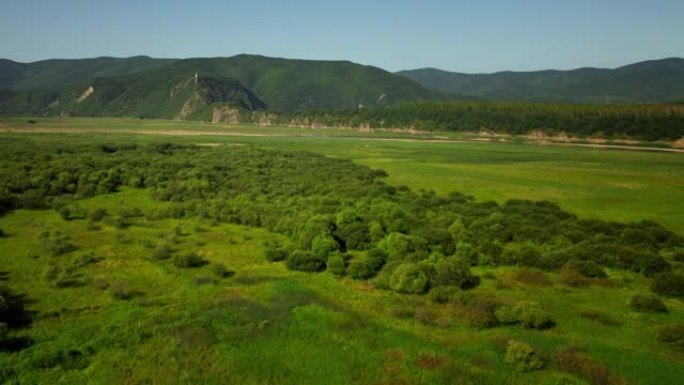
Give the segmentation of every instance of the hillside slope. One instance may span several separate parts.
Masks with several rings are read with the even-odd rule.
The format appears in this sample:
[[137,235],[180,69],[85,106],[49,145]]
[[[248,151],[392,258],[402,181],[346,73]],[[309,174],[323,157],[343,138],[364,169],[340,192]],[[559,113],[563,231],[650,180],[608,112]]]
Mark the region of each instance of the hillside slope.
[[568,71],[502,72],[491,74],[467,74],[450,72],[429,68],[398,72],[397,74],[416,81],[426,87],[437,90],[474,96],[493,101],[563,102],[578,103],[658,103],[679,101],[684,100],[684,58],[670,58],[632,64],[615,69],[584,68]]
[[116,77],[127,76],[164,67],[176,61],[176,59],[156,59],[145,56],[137,56],[128,58],[121,58],[103,57],[87,59],[52,59],[29,63],[20,63],[5,59],[0,59],[0,89],[9,90],[59,90],[76,82],[101,77]]
[[[81,115],[175,117],[180,107],[169,96],[182,80],[198,74],[200,79],[230,79],[242,87],[241,103],[234,103],[219,97],[217,102],[228,102],[249,110],[268,108],[272,111],[287,112],[308,109],[333,109],[391,105],[396,102],[458,98],[444,92],[429,90],[410,80],[375,67],[339,61],[292,60],[249,55],[240,55],[230,58],[207,58],[176,60],[159,60],[150,58],[61,60],[24,64],[8,61],[0,61],[0,91],[0,113],[9,114],[44,113],[53,114],[58,111]],[[98,84],[85,107],[73,108],[74,101],[94,83]],[[101,105],[92,105],[94,99]],[[57,99],[60,107],[55,109]]]

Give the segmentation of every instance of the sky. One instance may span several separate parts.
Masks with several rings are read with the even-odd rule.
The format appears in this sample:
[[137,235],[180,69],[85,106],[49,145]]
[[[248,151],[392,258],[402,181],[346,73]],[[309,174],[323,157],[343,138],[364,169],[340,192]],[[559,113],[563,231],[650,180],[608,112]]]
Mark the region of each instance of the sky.
[[126,57],[138,55],[169,58],[233,56],[241,53],[290,58],[324,60],[346,60],[380,67],[390,71],[428,67],[467,73],[488,73],[506,70],[525,71],[587,67],[613,68],[640,61],[672,57],[684,57],[684,0],[462,0],[382,1],[245,0],[239,1],[196,0],[179,1],[175,0],[1,0],[0,5],[0,57],[22,62],[29,62],[53,58],[83,58],[103,56]]

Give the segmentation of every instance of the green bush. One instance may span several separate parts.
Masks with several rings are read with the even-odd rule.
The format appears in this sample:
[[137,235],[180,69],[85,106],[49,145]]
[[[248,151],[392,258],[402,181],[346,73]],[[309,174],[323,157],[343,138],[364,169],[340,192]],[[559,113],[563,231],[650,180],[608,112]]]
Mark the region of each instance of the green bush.
[[510,340],[507,346],[504,361],[509,364],[514,366],[516,370],[521,372],[538,370],[542,369],[546,366],[547,360],[541,352],[537,351],[527,344],[518,341]]
[[339,250],[339,245],[336,240],[329,235],[325,235],[321,234],[313,239],[311,249],[312,254],[317,257],[322,259],[326,259],[330,253],[334,252]]
[[327,268],[333,275],[338,276],[344,276],[347,268],[345,259],[342,253],[334,253],[328,257]]
[[674,348],[680,351],[684,352],[684,324],[680,323],[681,324],[676,324],[661,326],[658,330],[659,340],[670,345]]
[[153,258],[159,260],[165,260],[171,258],[173,253],[172,250],[169,246],[165,245],[161,245],[157,247],[156,247],[153,253]]
[[684,249],[676,249],[676,250],[672,252],[671,257],[673,261],[678,262],[684,262]]
[[361,280],[366,280],[374,276],[376,272],[371,265],[367,260],[354,260],[348,265],[347,272],[348,276],[354,279]]
[[179,268],[193,268],[202,266],[208,263],[206,260],[194,252],[184,254],[180,254],[173,257],[172,261],[173,265]]
[[107,214],[106,210],[101,208],[99,208],[94,210],[90,213],[89,218],[91,221],[96,222],[102,220]]
[[647,295],[635,294],[629,301],[629,307],[633,310],[639,312],[665,313],[669,312],[666,306],[660,299],[660,298],[654,295]]
[[472,275],[470,268],[470,263],[463,259],[456,257],[448,257],[446,258],[434,258],[426,261],[420,264],[425,266],[430,278],[430,284],[432,287],[441,286],[455,286],[464,289],[475,287],[479,282],[479,278]]
[[366,259],[368,263],[375,273],[379,272],[382,268],[386,262],[388,257],[387,253],[381,249],[377,248],[373,248],[368,250]]
[[270,246],[266,248],[266,259],[272,262],[277,262],[284,261],[287,257],[287,251],[284,247]]
[[391,274],[389,282],[389,288],[400,293],[419,294],[425,293],[429,287],[429,281],[428,277],[422,269],[415,263],[404,263],[397,266]]
[[505,325],[518,324],[526,328],[541,329],[552,327],[554,324],[550,314],[541,308],[540,304],[536,302],[526,301],[521,301],[512,307],[508,306],[502,306],[496,310],[495,314],[497,319],[500,323]]
[[572,268],[583,276],[589,278],[605,278],[608,276],[605,272],[602,267],[595,262],[590,260],[578,260],[574,259],[567,262],[566,265],[568,268]]
[[0,230],[0,237],[4,237],[5,235],[5,233],[3,229],[1,227]]
[[684,276],[673,272],[664,272],[666,273],[661,273],[654,276],[651,286],[651,290],[655,293],[661,295],[673,297],[684,297]]
[[325,270],[326,266],[325,260],[323,258],[313,255],[311,252],[302,250],[296,250],[287,258],[286,263],[287,267],[292,270],[310,272],[317,272]]
[[224,265],[220,263],[214,263],[211,267],[213,272],[217,277],[222,278],[227,278],[231,277],[235,275],[235,271],[229,269]]

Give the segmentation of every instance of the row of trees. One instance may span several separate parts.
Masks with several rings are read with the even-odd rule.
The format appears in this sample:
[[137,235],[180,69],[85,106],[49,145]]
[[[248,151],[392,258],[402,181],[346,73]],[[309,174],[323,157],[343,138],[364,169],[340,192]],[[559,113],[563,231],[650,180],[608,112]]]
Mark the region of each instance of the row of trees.
[[[288,236],[289,242],[267,244],[267,257],[272,260],[285,260],[291,269],[317,272],[327,268],[337,274],[359,279],[374,278],[379,286],[406,293],[423,293],[435,287],[449,286],[465,288],[478,284],[468,269],[473,265],[520,265],[549,270],[569,267],[583,276],[598,277],[604,267],[629,269],[649,277],[672,271],[671,263],[663,256],[684,246],[682,238],[652,221],[625,224],[578,218],[547,201],[512,200],[503,204],[476,201],[459,193],[441,196],[429,191],[414,192],[404,187],[388,186],[377,178],[385,173],[356,165],[351,162],[303,152],[271,151],[250,147],[205,148],[165,144],[138,146],[86,146],[58,147],[22,140],[0,143],[0,205],[1,209],[53,207],[69,219],[80,211],[72,201],[80,198],[115,191],[121,187],[147,188],[155,199],[169,202],[168,208],[143,213],[153,218],[176,217],[198,217],[265,228]],[[64,245],[54,240],[53,249]]]
[[646,140],[674,140],[684,137],[684,105],[567,105],[512,103],[440,102],[412,102],[398,104],[388,107],[364,108],[353,110],[311,110],[297,113],[290,117],[291,121],[303,124],[355,127],[367,126],[375,128],[409,128],[434,131],[474,131],[485,130],[517,135],[526,134],[534,130],[540,130],[550,135],[564,133],[572,136],[587,137],[597,137]]

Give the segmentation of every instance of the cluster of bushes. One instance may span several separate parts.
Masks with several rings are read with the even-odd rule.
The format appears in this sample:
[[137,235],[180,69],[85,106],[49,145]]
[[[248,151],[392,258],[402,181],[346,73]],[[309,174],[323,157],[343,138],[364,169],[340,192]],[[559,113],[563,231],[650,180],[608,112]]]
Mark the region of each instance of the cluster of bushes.
[[[503,204],[476,201],[457,192],[441,197],[430,191],[414,192],[407,188],[386,185],[379,178],[384,172],[311,153],[265,150],[248,146],[211,148],[160,143],[146,145],[58,146],[32,142],[27,139],[13,139],[0,144],[0,209],[48,207],[64,210],[68,219],[111,220],[125,226],[143,211],[132,209],[113,218],[102,209],[86,213],[70,202],[79,198],[116,191],[122,186],[148,189],[154,198],[169,203],[166,208],[143,214],[155,219],[197,217],[265,228],[289,238],[285,245],[275,242],[265,245],[266,259],[285,262],[290,269],[314,272],[328,269],[335,274],[358,279],[373,279],[379,286],[405,293],[424,293],[435,287],[448,286],[467,288],[477,285],[478,281],[467,268],[473,265],[515,265],[548,270],[564,269],[568,282],[581,283],[605,277],[604,268],[628,269],[655,278],[654,292],[680,296],[679,276],[671,274],[672,266],[661,256],[684,247],[682,238],[652,221],[625,224],[578,218],[547,201],[511,200]],[[72,247],[67,238],[46,237],[46,247],[53,254],[68,253]],[[156,250],[155,259],[172,258],[168,251]],[[193,259],[178,255],[178,265],[194,264]]]

